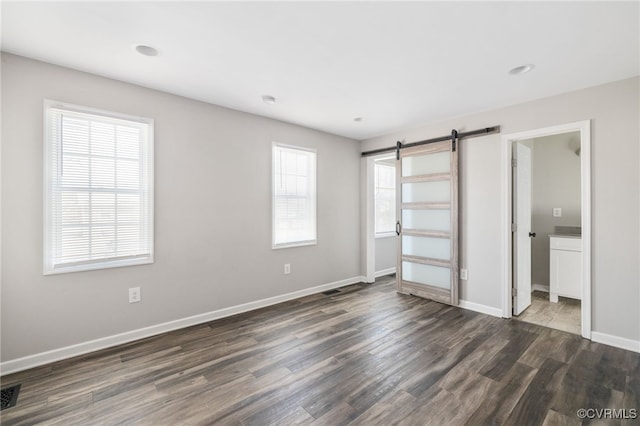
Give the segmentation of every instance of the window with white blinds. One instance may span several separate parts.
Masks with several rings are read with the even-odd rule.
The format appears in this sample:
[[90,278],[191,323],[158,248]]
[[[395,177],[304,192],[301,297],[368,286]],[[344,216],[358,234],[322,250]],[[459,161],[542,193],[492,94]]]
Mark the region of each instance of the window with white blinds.
[[387,164],[376,162],[375,165],[375,232],[377,236],[395,235],[396,212],[395,191],[396,193],[395,176],[396,171],[394,165]]
[[153,262],[153,121],[50,101],[45,101],[45,163],[44,167],[45,193],[45,221],[44,274],[50,274],[142,264]]
[[316,243],[316,155],[315,151],[303,148],[293,147],[274,143],[272,148],[273,154],[272,204],[273,228],[273,248],[280,248],[305,245],[311,245]]

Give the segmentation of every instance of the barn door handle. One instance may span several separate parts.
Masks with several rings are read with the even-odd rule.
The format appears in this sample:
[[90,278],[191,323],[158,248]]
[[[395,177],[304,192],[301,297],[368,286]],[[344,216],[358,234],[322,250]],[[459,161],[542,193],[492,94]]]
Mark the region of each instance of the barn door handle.
[[396,226],[396,234],[399,236],[401,232],[401,225],[399,221],[397,221]]

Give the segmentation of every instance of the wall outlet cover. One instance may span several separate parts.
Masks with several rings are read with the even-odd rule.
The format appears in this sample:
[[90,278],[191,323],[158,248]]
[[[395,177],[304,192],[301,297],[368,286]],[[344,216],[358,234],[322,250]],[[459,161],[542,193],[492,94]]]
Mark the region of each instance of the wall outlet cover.
[[553,217],[562,217],[562,208],[553,208]]
[[140,287],[135,287],[133,288],[129,288],[129,303],[136,303],[141,301],[141,294]]

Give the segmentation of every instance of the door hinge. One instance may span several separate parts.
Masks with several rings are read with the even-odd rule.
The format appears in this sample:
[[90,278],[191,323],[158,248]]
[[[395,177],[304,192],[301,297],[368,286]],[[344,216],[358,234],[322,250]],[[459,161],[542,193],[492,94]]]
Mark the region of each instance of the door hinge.
[[515,288],[512,288],[512,297],[516,297],[517,295],[517,288],[513,287]]
[[511,164],[513,168],[517,167],[517,159],[513,158]]
[[511,232],[516,232],[517,230],[517,224],[513,223],[511,225]]

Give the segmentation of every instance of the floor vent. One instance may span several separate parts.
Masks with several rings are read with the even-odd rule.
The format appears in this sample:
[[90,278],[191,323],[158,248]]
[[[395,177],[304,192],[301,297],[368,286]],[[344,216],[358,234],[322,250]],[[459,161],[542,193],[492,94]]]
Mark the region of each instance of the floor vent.
[[16,405],[17,400],[21,384],[17,384],[7,388],[1,389],[1,405],[0,410],[5,410],[3,409],[9,408]]
[[332,290],[331,290],[323,292],[322,294],[329,296],[335,294],[339,293],[339,290],[334,290],[336,289]]

